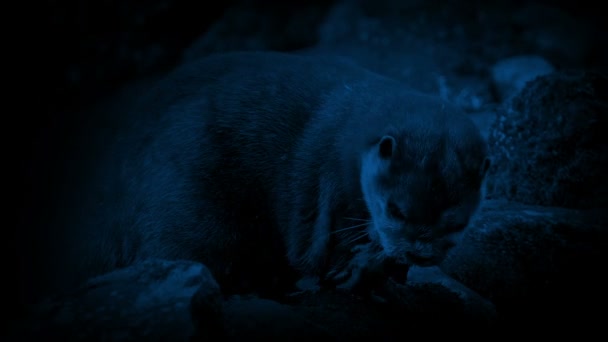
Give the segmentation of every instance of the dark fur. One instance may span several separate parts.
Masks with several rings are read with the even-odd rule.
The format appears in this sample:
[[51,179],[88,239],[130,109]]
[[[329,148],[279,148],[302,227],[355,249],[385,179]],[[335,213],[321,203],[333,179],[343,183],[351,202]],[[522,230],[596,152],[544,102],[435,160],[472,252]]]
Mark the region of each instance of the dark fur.
[[[61,266],[78,279],[150,257],[199,260],[209,266],[226,291],[236,291],[273,287],[280,276],[293,269],[300,275],[321,276],[335,264],[347,262],[346,253],[354,243],[344,243],[353,233],[330,234],[337,229],[351,225],[346,218],[370,219],[361,191],[360,176],[362,152],[371,149],[388,133],[396,139],[395,154],[391,172],[399,173],[413,166],[407,157],[418,158],[418,154],[442,152],[434,150],[439,134],[451,123],[471,132],[472,145],[480,146],[473,161],[475,170],[486,149],[471,124],[441,100],[411,92],[396,82],[335,58],[295,56],[277,53],[231,53],[215,56],[182,67],[160,83],[152,93],[144,98],[117,134],[106,141],[102,162],[94,167],[93,181],[77,200],[82,215],[72,211],[68,243],[59,243]],[[404,145],[411,138],[420,145]],[[428,147],[418,143],[429,140]]]

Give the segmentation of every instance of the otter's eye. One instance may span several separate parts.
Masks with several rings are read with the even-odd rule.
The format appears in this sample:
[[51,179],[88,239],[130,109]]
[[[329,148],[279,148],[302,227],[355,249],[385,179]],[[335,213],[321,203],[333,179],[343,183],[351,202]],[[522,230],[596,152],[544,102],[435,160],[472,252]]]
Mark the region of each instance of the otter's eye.
[[395,203],[391,202],[389,202],[388,205],[388,214],[393,218],[404,221],[406,220],[406,217],[400,209]]

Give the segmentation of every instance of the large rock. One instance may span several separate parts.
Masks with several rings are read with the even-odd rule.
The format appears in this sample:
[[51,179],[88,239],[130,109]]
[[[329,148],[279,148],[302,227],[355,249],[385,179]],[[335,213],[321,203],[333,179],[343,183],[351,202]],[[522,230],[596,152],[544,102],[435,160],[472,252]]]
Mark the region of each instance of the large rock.
[[605,310],[608,284],[603,271],[608,254],[608,213],[603,210],[577,210],[553,207],[532,206],[519,203],[502,201],[486,201],[477,218],[468,229],[463,240],[450,254],[440,267],[448,274],[494,303],[499,316],[498,326],[505,329],[511,326],[523,328],[560,330],[567,329],[595,328],[596,311]]
[[608,202],[608,133],[608,78],[603,74],[588,72],[584,73],[558,73],[540,77],[529,83],[524,90],[500,110],[494,123],[489,140],[492,156],[492,165],[489,172],[488,194],[495,198],[505,198],[523,203],[576,208],[607,207]]
[[[68,297],[50,299],[42,304],[29,323],[27,335],[34,339],[119,341],[152,340],[188,341],[195,333],[199,336],[218,335],[222,330],[221,321],[222,303],[219,288],[208,269],[201,264],[187,261],[148,260],[138,264],[91,279],[81,288]],[[191,311],[191,302],[195,292],[197,300],[192,302],[196,305]],[[191,312],[196,317],[197,327],[192,323]]]

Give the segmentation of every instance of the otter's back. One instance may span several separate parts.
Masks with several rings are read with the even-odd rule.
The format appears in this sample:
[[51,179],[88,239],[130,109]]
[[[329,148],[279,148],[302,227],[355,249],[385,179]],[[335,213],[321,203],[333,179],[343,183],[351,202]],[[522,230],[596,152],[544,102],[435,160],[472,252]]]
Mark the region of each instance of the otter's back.
[[[203,124],[203,140],[207,144],[214,146],[213,156],[203,158],[216,160],[222,170],[223,179],[242,186],[256,186],[257,182],[266,182],[276,178],[278,168],[284,168],[306,128],[318,114],[317,110],[338,87],[354,82],[379,77],[341,58],[301,56],[274,52],[235,52],[211,56],[184,66],[175,71],[145,100],[143,107],[151,109],[145,113],[148,120],[154,111],[160,117],[158,130],[162,130],[164,120],[181,120],[179,110],[184,103],[195,103]],[[267,184],[257,184],[264,189]],[[206,155],[212,151],[203,151]]]

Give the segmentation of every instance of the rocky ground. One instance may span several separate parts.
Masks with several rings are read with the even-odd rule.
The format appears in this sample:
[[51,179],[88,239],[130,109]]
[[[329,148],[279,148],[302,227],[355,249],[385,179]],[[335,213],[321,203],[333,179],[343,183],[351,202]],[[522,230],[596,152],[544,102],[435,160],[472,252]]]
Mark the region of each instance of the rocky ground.
[[[608,189],[607,185],[608,117],[607,34],[597,17],[582,15],[582,9],[560,8],[541,2],[493,2],[491,6],[476,2],[422,1],[360,0],[284,12],[281,19],[274,15],[277,9],[269,6],[254,16],[245,3],[227,11],[181,55],[184,62],[218,51],[253,49],[287,50],[297,53],[319,53],[344,55],[375,71],[401,80],[411,87],[446,98],[467,110],[490,142],[493,163],[488,180],[488,197],[462,242],[438,268],[411,268],[405,285],[388,281],[378,298],[364,298],[341,292],[304,293],[284,298],[267,299],[252,297],[221,298],[218,287],[204,266],[193,262],[154,260],[92,279],[85,287],[66,298],[48,299],[27,324],[28,334],[92,340],[209,340],[221,336],[226,340],[247,340],[262,337],[279,337],[304,340],[322,336],[346,341],[364,336],[387,341],[411,337],[413,332],[423,331],[427,336],[447,332],[471,336],[488,330],[513,335],[526,329],[555,334],[575,329],[581,334],[602,329],[608,284],[603,274],[608,248]],[[104,102],[102,108],[125,107],[133,94],[145,89],[145,83],[130,84]]]

